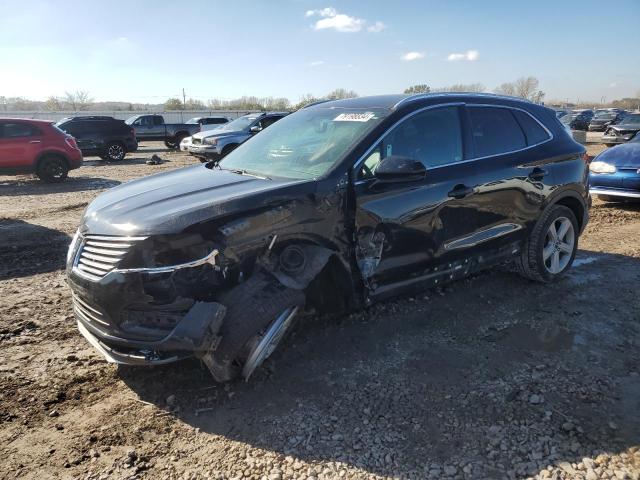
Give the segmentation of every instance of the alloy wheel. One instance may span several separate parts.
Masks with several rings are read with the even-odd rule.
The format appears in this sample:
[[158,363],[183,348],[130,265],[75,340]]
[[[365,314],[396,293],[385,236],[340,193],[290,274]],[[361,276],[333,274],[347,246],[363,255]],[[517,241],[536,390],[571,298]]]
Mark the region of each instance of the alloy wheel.
[[543,249],[543,259],[544,265],[547,271],[553,274],[557,274],[563,271],[567,266],[571,260],[575,246],[575,231],[572,223],[567,217],[558,217],[551,223],[547,232]]
[[283,311],[269,327],[265,333],[249,354],[242,371],[242,375],[246,381],[256,369],[272,354],[291,326],[298,311],[298,307],[289,307]]
[[118,144],[113,144],[108,147],[108,157],[113,160],[121,160],[124,156],[124,150],[122,146]]

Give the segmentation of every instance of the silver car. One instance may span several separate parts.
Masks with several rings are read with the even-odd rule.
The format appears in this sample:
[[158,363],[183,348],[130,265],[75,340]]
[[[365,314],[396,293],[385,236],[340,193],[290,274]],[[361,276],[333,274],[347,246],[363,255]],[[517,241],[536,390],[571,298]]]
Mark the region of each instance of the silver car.
[[191,137],[191,143],[187,148],[190,154],[197,156],[202,162],[212,160],[218,161],[238,146],[256,134],[287,115],[289,113],[283,112],[267,112],[265,113],[254,113],[242,116],[233,121],[223,125],[216,129],[197,133]]

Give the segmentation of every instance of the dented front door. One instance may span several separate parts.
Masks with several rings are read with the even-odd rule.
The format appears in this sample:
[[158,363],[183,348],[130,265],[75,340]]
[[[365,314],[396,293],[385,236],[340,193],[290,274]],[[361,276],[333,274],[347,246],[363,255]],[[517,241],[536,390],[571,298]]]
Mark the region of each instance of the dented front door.
[[[396,126],[382,140],[354,169],[356,260],[371,296],[383,295],[403,286],[416,285],[430,279],[426,284],[438,284],[446,277],[464,273],[469,250],[455,247],[455,242],[482,230],[485,218],[478,215],[474,200],[477,179],[476,162],[465,162],[458,107],[446,107],[418,113]],[[427,169],[426,178],[416,181],[390,183],[380,182],[375,177],[375,168],[382,158],[392,155],[400,155],[421,161]]]

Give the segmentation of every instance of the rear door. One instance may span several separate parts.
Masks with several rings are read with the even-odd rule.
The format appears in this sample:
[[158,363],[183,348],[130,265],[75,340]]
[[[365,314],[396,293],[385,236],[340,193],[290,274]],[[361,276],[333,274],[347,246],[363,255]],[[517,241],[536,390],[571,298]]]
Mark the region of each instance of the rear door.
[[541,205],[549,195],[554,185],[554,176],[553,165],[546,158],[544,144],[552,138],[548,131],[530,114],[522,110],[501,106],[475,105],[467,105],[466,110],[471,131],[473,156],[477,165],[478,183],[475,205],[480,221],[492,234],[485,239],[485,248],[492,250],[507,246],[519,247],[519,243],[527,236],[528,230],[538,218]]
[[26,122],[12,121],[0,122],[0,168],[14,169],[18,170],[31,168],[37,155],[40,151],[42,147],[43,133],[40,129]]

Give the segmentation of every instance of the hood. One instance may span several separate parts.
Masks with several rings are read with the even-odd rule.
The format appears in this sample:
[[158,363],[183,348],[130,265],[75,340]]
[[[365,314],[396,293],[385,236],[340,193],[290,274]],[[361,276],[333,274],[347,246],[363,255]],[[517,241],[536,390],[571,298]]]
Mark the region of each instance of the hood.
[[103,235],[146,235],[178,233],[191,225],[242,211],[249,211],[289,200],[314,188],[313,182],[296,180],[266,180],[217,169],[212,170],[205,165],[196,165],[135,180],[111,189],[98,196],[88,207],[83,216],[82,232]]
[[595,158],[594,161],[601,161],[619,167],[623,167],[640,168],[640,142],[631,142],[619,145],[606,150]]
[[225,130],[221,128],[221,126],[214,129],[204,130],[193,135],[194,138],[198,138],[202,140],[202,139],[215,136],[218,137],[230,136],[235,135],[246,134],[246,130]]
[[610,127],[617,130],[629,130],[634,131],[640,130],[640,124],[636,123],[630,123],[626,124],[624,123],[619,123],[621,124],[611,125]]

